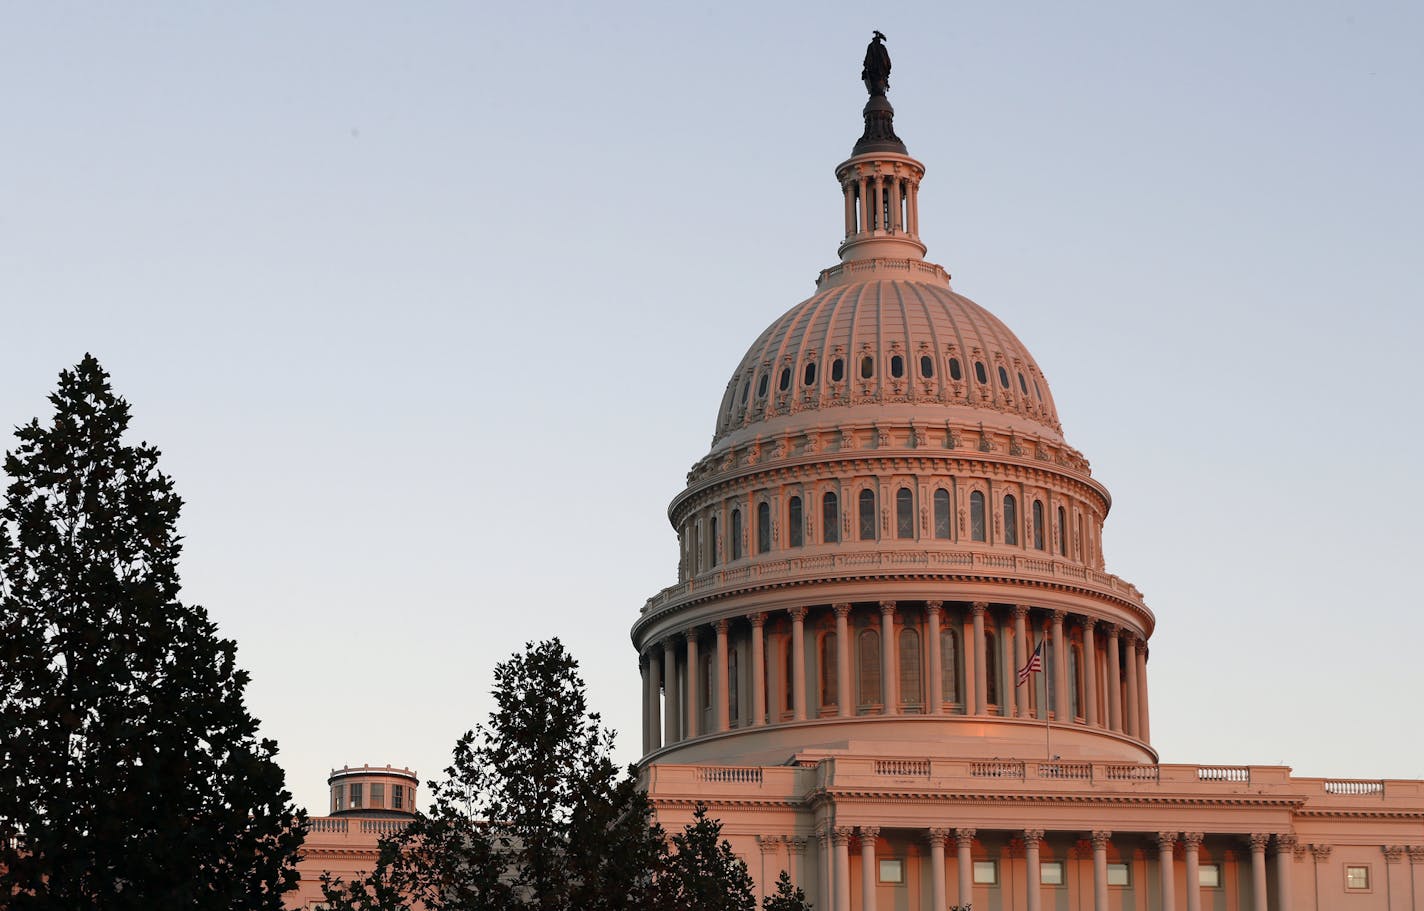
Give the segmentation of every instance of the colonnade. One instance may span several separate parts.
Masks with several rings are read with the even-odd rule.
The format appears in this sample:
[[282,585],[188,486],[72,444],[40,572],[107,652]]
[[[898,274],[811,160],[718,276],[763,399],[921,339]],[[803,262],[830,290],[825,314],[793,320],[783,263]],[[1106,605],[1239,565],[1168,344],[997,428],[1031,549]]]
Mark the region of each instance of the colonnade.
[[[918,181],[910,177],[893,174],[861,174],[848,176],[842,180],[845,208],[845,234],[847,238],[875,232],[918,236],[918,206],[917,199]],[[889,212],[888,223],[885,216]]]
[[[852,842],[857,844],[860,856],[860,898],[855,911],[877,911],[877,840],[882,830],[876,826],[821,826],[816,833],[821,845],[821,891],[823,906],[832,911],[852,911],[850,863]],[[1163,911],[1176,911],[1177,887],[1174,870],[1177,846],[1181,845],[1185,870],[1184,895],[1186,911],[1201,911],[1203,904],[1199,875],[1201,847],[1206,836],[1201,832],[1133,832],[1124,837],[1147,839],[1156,848],[1158,872],[1155,904],[1144,890],[1145,882],[1133,884],[1140,902]],[[956,855],[956,905],[968,906],[974,899],[974,828],[931,827],[924,831],[930,851],[930,911],[946,911],[949,905],[946,851],[952,842]],[[1292,909],[1291,860],[1298,840],[1294,835],[1258,833],[1247,836],[1222,836],[1240,840],[1250,853],[1251,903],[1245,911],[1268,911],[1267,846],[1275,843],[1275,908]],[[1040,853],[1046,834],[1040,827],[1008,832],[1022,847],[1026,911],[1043,911],[1043,889]],[[1114,834],[1110,831],[1098,830],[1088,833],[1092,853],[1093,911],[1109,911],[1108,849]]]
[[[791,608],[695,624],[644,646],[644,754],[673,743],[703,735],[769,724],[872,714],[955,714],[1056,720],[1114,732],[1150,743],[1145,640],[1137,631],[1086,615],[1024,605],[885,600]],[[1043,663],[1052,676],[1041,696],[1034,687],[1016,687],[1014,673],[1027,663],[1036,641],[1047,640],[1053,660]],[[870,629],[879,634],[878,662],[858,650],[852,665],[852,633]],[[833,632],[834,661],[816,645]],[[899,633],[907,628],[917,632],[906,649]],[[1070,652],[1078,668],[1070,681]],[[777,652],[768,661],[770,634]],[[865,699],[867,687],[877,690],[875,699]],[[902,680],[917,691],[902,693]],[[955,653],[943,652],[947,640]],[[749,690],[750,701],[737,697]]]

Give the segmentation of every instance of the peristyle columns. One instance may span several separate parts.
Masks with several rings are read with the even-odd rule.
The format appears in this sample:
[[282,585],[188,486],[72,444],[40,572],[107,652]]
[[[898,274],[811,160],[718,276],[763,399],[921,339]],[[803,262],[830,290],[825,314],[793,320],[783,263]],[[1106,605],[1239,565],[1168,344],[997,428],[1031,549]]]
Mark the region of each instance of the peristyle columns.
[[929,828],[929,841],[931,852],[931,911],[946,911],[945,843],[950,833],[949,828]]
[[879,828],[871,826],[861,826],[859,831],[861,851],[861,876],[862,892],[861,911],[876,911],[876,887],[878,879],[876,868],[876,856],[875,851]]
[[1108,670],[1108,701],[1109,729],[1122,732],[1122,685],[1120,667],[1120,627],[1111,623],[1108,627],[1108,652],[1107,656]]
[[677,644],[673,636],[663,639],[664,659],[663,665],[664,673],[665,743],[670,744],[676,742],[680,737],[680,723],[682,706],[677,657]]
[[1044,831],[1040,829],[1030,829],[1023,832],[1025,855],[1026,881],[1026,906],[1029,911],[1041,911],[1041,890],[1040,846],[1044,836]]
[[1067,682],[1068,655],[1065,645],[1064,627],[1065,611],[1055,609],[1051,614],[1051,631],[1054,661],[1053,671],[1054,675],[1053,686],[1054,691],[1053,706],[1055,719],[1062,723],[1067,723],[1073,721]]
[[715,657],[714,666],[716,729],[720,731],[727,731],[730,726],[730,690],[728,674],[729,664],[728,632],[730,623],[723,618],[714,624],[715,636]]
[[793,695],[793,717],[797,722],[806,719],[805,665],[804,622],[807,610],[803,605],[788,609],[792,622],[792,675],[795,679],[786,682],[791,687]]
[[1126,692],[1127,702],[1124,723],[1125,733],[1136,738],[1139,734],[1138,666],[1136,656],[1137,639],[1130,632],[1126,638],[1126,654],[1124,662],[1127,671]]
[[765,723],[767,706],[766,704],[764,633],[766,613],[758,612],[748,616],[751,628],[753,694],[752,725],[759,726]]
[[854,829],[847,826],[836,826],[832,833],[834,853],[834,905],[835,911],[850,911],[850,878],[848,844]]
[[1107,860],[1107,848],[1112,832],[1103,830],[1091,831],[1091,840],[1093,856],[1093,875],[1094,911],[1108,911]]
[[881,623],[881,695],[884,715],[898,714],[898,701],[896,692],[898,680],[895,643],[895,618],[896,602],[892,600],[880,601]]
[[662,651],[655,648],[649,650],[648,666],[649,730],[649,752],[658,750],[662,745],[662,723],[660,707],[660,695],[662,679]]
[[[1015,690],[1021,686],[1017,681],[1017,671],[1025,666],[1028,660],[1028,644],[1026,626],[1026,618],[1029,610],[1028,605],[1013,605],[1012,614],[1014,629],[1015,677]],[[1021,718],[1028,718],[1031,714],[1032,676],[1027,684],[1022,685],[1023,691],[1017,697],[1017,715]]]
[[1297,837],[1290,834],[1279,834],[1275,836],[1276,848],[1277,890],[1279,908],[1285,911],[1293,908],[1291,882],[1291,876]]
[[1251,911],[1267,911],[1267,878],[1265,854],[1267,844],[1270,838],[1269,834],[1258,833],[1249,835],[1249,841],[1251,856],[1252,891],[1252,902]]
[[1157,836],[1159,852],[1160,903],[1161,911],[1175,911],[1175,890],[1173,864],[1173,854],[1178,832],[1160,832]]
[[957,903],[962,906],[967,906],[971,904],[973,896],[972,859],[971,850],[976,830],[971,828],[956,828],[954,832],[957,850],[957,866],[958,896]]
[[975,602],[970,606],[973,626],[974,668],[975,689],[974,700],[974,713],[979,716],[987,713],[986,643],[985,638],[984,616],[988,606],[986,602]]
[[844,718],[854,713],[854,707],[851,701],[850,642],[849,643],[848,615],[852,605],[848,603],[839,603],[832,605],[835,616],[836,639],[837,687],[838,714]]
[[687,695],[685,724],[688,739],[696,737],[699,733],[702,703],[702,677],[698,651],[698,634],[695,628],[685,632],[687,661],[686,665]]
[[[941,626],[942,602],[935,600],[926,602],[927,633],[929,641],[929,659],[927,695],[928,714],[939,714],[942,709],[942,696],[943,690],[942,679],[943,657],[941,651]],[[943,846],[941,843],[941,861]],[[938,907],[943,908],[943,903]]]
[[1201,911],[1201,901],[1199,868],[1199,851],[1204,835],[1198,832],[1184,832],[1182,838],[1185,850],[1184,857],[1185,871],[1186,905],[1187,911]]
[[1090,618],[1084,618],[1082,625],[1084,651],[1085,709],[1085,720],[1087,725],[1094,727],[1099,726],[1098,699],[1098,679],[1095,634],[1096,621]]

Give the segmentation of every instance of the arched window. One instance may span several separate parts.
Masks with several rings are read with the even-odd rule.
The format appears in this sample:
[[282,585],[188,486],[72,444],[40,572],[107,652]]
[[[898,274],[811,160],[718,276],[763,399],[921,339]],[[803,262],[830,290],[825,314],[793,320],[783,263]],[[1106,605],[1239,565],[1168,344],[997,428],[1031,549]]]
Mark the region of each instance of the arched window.
[[875,495],[873,490],[865,489],[860,492],[858,501],[859,523],[859,534],[860,540],[876,540],[876,534]]
[[948,362],[950,374],[950,378],[955,381],[960,381],[963,377],[959,359],[951,357]]
[[835,543],[839,541],[839,515],[837,494],[833,492],[828,492],[823,495],[822,502],[822,517],[821,522],[823,534],[823,542],[828,543]]
[[861,706],[872,706],[880,703],[881,689],[880,642],[878,632],[873,629],[865,629],[858,636],[859,685],[858,701]]
[[874,373],[874,359],[870,356],[864,356],[861,361],[861,377],[864,379],[869,379],[873,377]]
[[778,385],[779,391],[786,391],[790,388],[791,376],[791,371],[790,367],[784,367],[780,374]]
[[941,488],[936,490],[933,496],[934,510],[934,538],[948,540],[951,536],[950,503],[949,492]]
[[892,377],[897,378],[903,378],[905,370],[903,356],[897,354],[891,357],[890,367]]
[[[987,385],[988,381],[987,372],[985,366],[982,362],[976,361],[974,365],[976,378],[980,384]],[[763,387],[765,384],[765,377],[763,377]]]
[[1010,545],[1018,545],[1017,503],[1016,499],[1012,494],[1004,496],[1003,507],[1003,542]]
[[920,637],[917,630],[908,627],[901,630],[899,638],[899,699],[903,705],[918,708],[922,705],[922,686]]
[[933,358],[928,355],[922,355],[920,358],[920,372],[923,378],[929,379],[933,377],[934,369],[934,363]]
[[1068,529],[1066,519],[1066,510],[1061,506],[1057,508],[1057,519],[1059,546],[1059,552],[1061,556],[1067,556],[1068,552]]
[[985,702],[989,705],[999,705],[999,688],[998,669],[999,665],[997,649],[997,637],[991,630],[985,630],[985,673],[986,687]]
[[1028,395],[1028,387],[1022,371],[1017,374],[1022,393],[1026,396]]
[[715,568],[718,564],[719,550],[719,542],[718,534],[719,528],[718,519],[715,515],[710,518],[710,539],[709,543],[710,559],[710,565]]
[[729,720],[732,725],[736,724],[739,718],[738,661],[738,652],[733,648],[728,655],[728,700]]
[[838,669],[837,640],[835,632],[829,632],[822,636],[819,654],[820,688],[820,704],[824,707],[831,707],[837,705],[838,691]]
[[747,402],[749,392],[751,383],[750,375],[744,383],[740,397],[740,404],[744,406]]
[[952,629],[944,628],[940,634],[941,664],[941,702],[946,703],[955,703],[959,701],[958,692],[958,637]]
[[983,493],[977,490],[970,493],[970,514],[971,540],[982,542],[987,541],[985,514],[985,499]]
[[904,539],[914,538],[913,494],[909,488],[903,487],[897,490],[896,497],[896,530],[897,538]]
[[1008,374],[1006,370],[1002,365],[997,370],[1000,381],[1002,387],[1007,389],[1010,385]]
[[1033,544],[1034,548],[1041,551],[1045,549],[1044,510],[1042,502],[1034,499],[1032,506]]
[[844,361],[840,357],[833,360],[831,368],[831,378],[832,382],[841,382],[844,378]]
[[769,504],[764,501],[757,505],[757,548],[759,553],[767,553],[771,548],[771,521]]
[[769,378],[769,374],[762,374],[758,382],[757,397],[761,398],[765,397],[768,388]]
[[803,374],[803,385],[807,386],[814,385],[816,378],[816,362],[808,362],[805,366]]
[[804,521],[802,505],[802,499],[798,496],[792,496],[788,502],[788,543],[790,547],[801,547],[804,543]]
[[742,517],[739,509],[734,509],[731,514],[730,524],[731,538],[730,544],[731,558],[734,561],[742,558]]

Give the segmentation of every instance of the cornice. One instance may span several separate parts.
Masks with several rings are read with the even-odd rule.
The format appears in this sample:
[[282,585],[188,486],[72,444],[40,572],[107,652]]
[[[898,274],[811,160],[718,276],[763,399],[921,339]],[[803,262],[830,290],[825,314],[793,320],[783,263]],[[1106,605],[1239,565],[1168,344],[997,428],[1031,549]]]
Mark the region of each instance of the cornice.
[[1117,794],[1097,792],[1036,792],[992,793],[958,790],[895,790],[860,788],[842,788],[833,785],[825,791],[831,801],[850,800],[881,803],[902,803],[908,800],[993,805],[1045,804],[1083,806],[1103,806],[1239,808],[1297,809],[1303,802],[1303,798],[1293,796],[1239,795],[1163,795]]

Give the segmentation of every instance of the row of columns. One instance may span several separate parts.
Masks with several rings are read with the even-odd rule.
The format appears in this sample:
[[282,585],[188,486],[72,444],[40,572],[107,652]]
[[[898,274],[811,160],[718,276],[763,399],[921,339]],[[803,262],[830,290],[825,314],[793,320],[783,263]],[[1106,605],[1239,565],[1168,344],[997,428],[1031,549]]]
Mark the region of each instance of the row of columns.
[[[700,730],[705,697],[700,669],[700,643],[703,627],[695,626],[650,645],[644,652],[644,753],[649,753],[678,740],[731,729],[729,654],[730,620],[721,619],[712,624],[715,640],[711,682],[713,713],[711,731]],[[1083,691],[1081,697],[1085,724],[1150,742],[1146,677],[1146,640],[1116,625],[1078,615],[1083,644]],[[986,601],[969,604],[972,645],[967,649],[965,714],[988,715]],[[879,601],[881,706],[885,715],[899,713],[899,652],[896,634],[897,601]],[[937,715],[944,710],[940,695],[944,663],[940,636],[944,615],[944,601],[930,600],[924,602],[928,679],[925,710]],[[752,717],[738,727],[768,724],[765,647],[766,611],[745,615],[750,628]],[[1058,720],[1073,719],[1068,678],[1066,611],[1050,611],[1048,627],[1054,654],[1051,709]],[[854,716],[849,623],[851,603],[833,603],[836,640],[836,706],[839,717]],[[807,719],[806,606],[787,608],[791,629],[791,674],[792,720]],[[1013,667],[1003,677],[1012,684],[1014,671],[1028,663],[1028,605],[1012,606]],[[1001,712],[1008,717],[1031,718],[1034,714],[1027,694],[1019,698],[1013,685],[1005,686]],[[1098,644],[1096,631],[1101,623],[1106,633],[1106,693],[1099,699]]]
[[[861,175],[846,181],[843,185],[845,205],[845,232],[847,237],[879,231],[886,233],[903,233],[918,237],[917,181],[897,175]],[[890,224],[882,224],[887,206],[890,214]]]
[[[822,878],[822,894],[828,896],[831,911],[851,911],[849,849],[851,838],[858,836],[861,856],[861,911],[876,911],[876,888],[878,881],[875,848],[880,829],[874,826],[836,826],[819,832],[829,863],[825,864],[828,875]],[[972,828],[928,828],[931,871],[931,911],[947,910],[946,844],[952,837],[957,851],[957,905],[968,906],[973,900],[972,844],[977,831]],[[1205,836],[1200,832],[1155,832],[1159,867],[1159,906],[1162,911],[1176,911],[1174,868],[1176,844],[1180,838],[1184,850],[1186,911],[1202,911],[1202,900],[1199,879],[1199,851]],[[1292,909],[1290,859],[1297,843],[1294,835],[1258,833],[1248,836],[1251,858],[1251,911],[1267,911],[1267,879],[1266,848],[1274,836],[1278,858],[1277,869],[1277,908]],[[1040,848],[1046,833],[1041,829],[1025,829],[1021,834],[1024,849],[1027,911],[1042,911]],[[1093,911],[1109,911],[1107,848],[1113,832],[1099,829],[1090,833],[1093,862]]]

